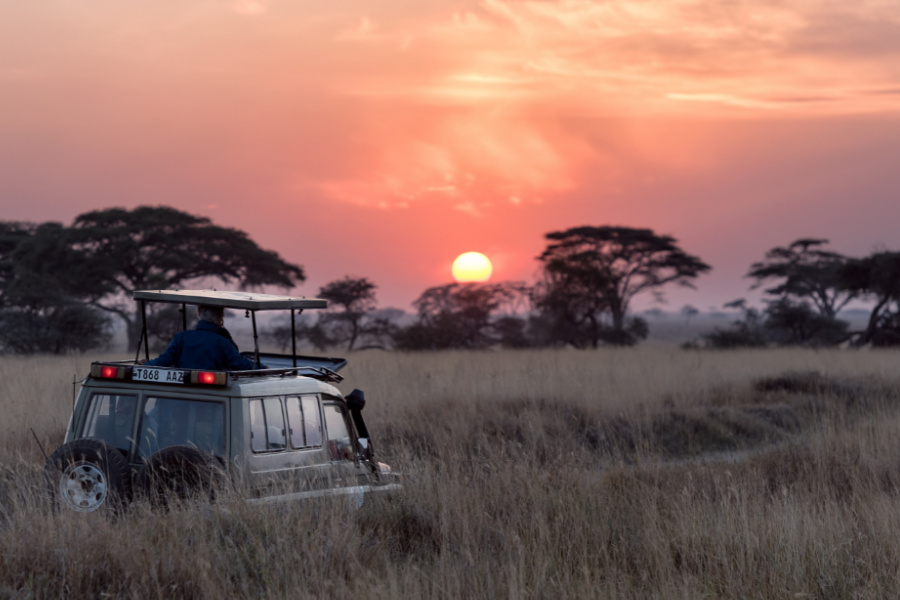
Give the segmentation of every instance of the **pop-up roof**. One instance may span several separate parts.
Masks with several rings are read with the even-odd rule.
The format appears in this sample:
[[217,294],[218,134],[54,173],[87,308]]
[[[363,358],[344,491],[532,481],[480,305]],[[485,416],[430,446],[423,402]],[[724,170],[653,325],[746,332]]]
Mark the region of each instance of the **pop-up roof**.
[[[147,330],[146,302],[176,303],[182,305],[182,327],[187,329],[187,316],[186,305],[203,305],[247,310],[252,319],[254,350],[257,368],[261,367],[256,317],[256,312],[264,310],[289,309],[291,313],[291,362],[293,367],[298,367],[298,359],[296,347],[295,311],[301,312],[305,309],[320,309],[327,308],[327,300],[319,299],[234,291],[200,290],[142,290],[133,292],[133,298],[141,304],[142,328],[141,336],[145,358],[149,360],[149,344]],[[140,352],[140,344],[137,351],[136,362]]]
[[228,308],[247,309],[254,311],[263,310],[288,309],[318,309],[327,307],[327,301],[323,299],[309,298],[235,291],[199,290],[142,290],[133,292],[133,299],[154,302],[215,306]]

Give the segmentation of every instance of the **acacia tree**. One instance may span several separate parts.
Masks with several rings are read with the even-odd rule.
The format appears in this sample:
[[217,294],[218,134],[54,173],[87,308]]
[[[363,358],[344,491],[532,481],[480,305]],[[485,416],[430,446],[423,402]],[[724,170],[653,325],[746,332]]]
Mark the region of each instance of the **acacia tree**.
[[710,266],[679,248],[674,237],[656,234],[652,230],[609,226],[583,226],[546,234],[549,244],[538,259],[542,263],[543,277],[534,294],[534,305],[550,320],[557,340],[579,346],[590,345],[596,348],[602,340],[617,344],[632,344],[637,338],[646,336],[646,323],[640,319],[626,320],[631,301],[638,293],[651,292],[660,295],[662,286],[672,283],[693,288],[691,279],[710,270]]
[[515,282],[495,283],[455,283],[429,288],[413,303],[418,312],[418,322],[397,332],[394,337],[397,348],[410,350],[417,349],[483,348],[500,341],[495,320],[496,315],[505,309],[513,309],[528,293],[528,289],[524,284]]
[[875,303],[870,314],[866,328],[855,341],[859,345],[871,344],[876,345],[900,345],[900,252],[886,252],[876,253],[861,259],[851,259],[842,267],[839,277],[841,283],[847,290],[873,299]]
[[56,223],[46,223],[37,226],[3,222],[0,226],[0,335],[0,345],[7,350],[20,353],[82,351],[101,345],[108,340],[107,330],[108,320],[94,309],[82,304],[78,289],[88,280],[92,278],[91,265],[81,260],[81,256],[66,244],[63,225]]
[[320,288],[318,296],[329,301],[329,311],[320,315],[319,324],[327,331],[327,337],[336,342],[347,342],[347,350],[352,350],[356,342],[365,331],[364,321],[375,310],[376,304],[375,290],[377,286],[366,278],[354,278],[347,276],[342,279],[331,282]]
[[65,234],[69,246],[81,255],[83,261],[90,266],[92,275],[79,290],[90,305],[119,317],[126,323],[131,347],[137,343],[138,325],[130,294],[136,289],[165,289],[179,287],[187,281],[209,278],[246,287],[273,285],[289,288],[305,279],[303,268],[284,260],[274,252],[262,249],[242,231],[214,225],[208,218],[195,216],[166,206],[143,206],[130,210],[115,208],[88,212],[77,217]]
[[13,278],[16,262],[13,255],[22,243],[31,238],[35,230],[35,226],[27,223],[13,222],[0,222],[0,293],[0,305],[6,301],[6,284]]
[[811,302],[821,316],[833,319],[846,304],[858,295],[858,290],[848,289],[842,286],[840,280],[841,270],[848,260],[846,256],[821,248],[828,243],[827,239],[803,238],[795,241],[786,247],[777,247],[767,251],[764,261],[753,263],[747,276],[756,280],[751,289],[757,288],[773,280],[777,282],[775,286],[765,290],[766,294],[802,303],[806,301]]

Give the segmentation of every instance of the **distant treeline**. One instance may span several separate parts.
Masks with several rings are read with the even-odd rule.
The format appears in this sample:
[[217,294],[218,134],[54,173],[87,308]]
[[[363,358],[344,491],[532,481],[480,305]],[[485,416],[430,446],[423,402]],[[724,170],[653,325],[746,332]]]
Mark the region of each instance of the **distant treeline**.
[[[776,247],[767,252],[763,261],[752,264],[747,276],[755,281],[751,289],[765,287],[764,309],[749,307],[744,299],[738,299],[724,306],[742,311],[742,317],[726,329],[716,329],[686,346],[725,348],[786,345],[826,346],[846,343],[855,346],[900,346],[900,252],[879,251],[862,258],[848,257],[826,249],[828,239],[801,238],[786,247]],[[858,331],[850,331],[847,322],[836,317],[838,313],[854,298],[874,302],[865,327]]]
[[[547,234],[537,282],[455,283],[426,289],[413,304],[417,313],[410,323],[401,310],[377,310],[376,284],[364,277],[345,277],[322,286],[317,295],[330,301],[328,309],[299,322],[299,338],[315,348],[393,348],[404,350],[504,347],[512,348],[555,347],[595,348],[601,345],[633,345],[648,336],[648,322],[630,312],[632,299],[646,293],[660,298],[665,285],[693,286],[693,281],[711,267],[680,248],[674,238],[645,229],[607,226],[582,226]],[[243,288],[270,285],[288,289],[305,280],[304,269],[257,245],[245,233],[169,207],[140,207],[130,210],[115,208],[81,214],[72,224],[0,222],[0,351],[20,353],[84,351],[109,344],[113,319],[119,319],[128,333],[129,346],[136,349],[140,329],[131,294],[135,290],[181,288],[218,282]],[[889,345],[900,343],[900,253],[880,252],[859,260],[825,250],[826,239],[801,239],[784,248],[774,248],[749,269],[755,288],[767,284],[765,309],[752,309],[741,300],[728,305],[743,310],[743,317],[727,329],[717,329],[694,342],[692,346],[828,345],[842,343]],[[875,304],[865,331],[852,332],[836,315],[853,298],[872,299]],[[148,315],[148,326],[157,343],[165,343],[181,326],[175,308],[163,307]],[[290,329],[276,326],[268,335],[285,349],[290,343]],[[690,318],[697,310],[686,306],[683,313]]]

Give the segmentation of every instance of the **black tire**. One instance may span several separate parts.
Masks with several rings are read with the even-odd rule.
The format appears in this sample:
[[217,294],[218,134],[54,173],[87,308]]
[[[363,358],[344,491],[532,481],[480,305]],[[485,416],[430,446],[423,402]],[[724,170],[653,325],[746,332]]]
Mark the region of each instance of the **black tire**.
[[45,464],[44,473],[51,499],[56,507],[78,512],[113,511],[122,507],[130,496],[131,486],[129,467],[125,458],[119,451],[102,441],[93,439],[78,439],[65,444],[57,449]]
[[215,457],[192,446],[178,445],[163,448],[151,456],[138,473],[136,481],[136,490],[154,506],[167,507],[174,501],[214,501],[217,493],[225,481],[224,471]]

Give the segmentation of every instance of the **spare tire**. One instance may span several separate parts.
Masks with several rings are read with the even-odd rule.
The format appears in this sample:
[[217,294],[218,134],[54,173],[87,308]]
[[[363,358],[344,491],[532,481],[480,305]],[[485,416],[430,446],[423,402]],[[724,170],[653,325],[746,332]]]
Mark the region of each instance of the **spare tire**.
[[195,500],[214,501],[217,492],[225,480],[225,474],[219,462],[215,457],[192,446],[177,445],[163,448],[151,456],[138,473],[136,481],[136,489],[155,506],[168,506],[172,500],[189,501]]
[[113,510],[121,507],[130,496],[131,484],[128,464],[124,456],[116,449],[102,441],[93,439],[78,439],[67,443],[57,449],[46,462],[44,472],[51,498],[57,506],[80,512],[92,512],[100,510]]

